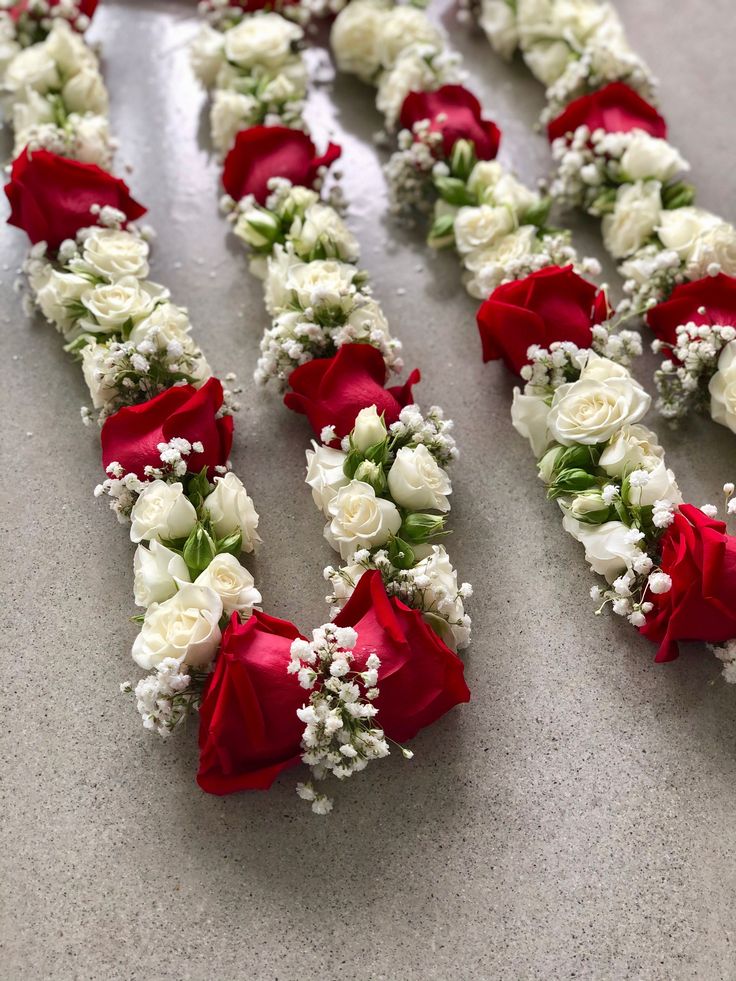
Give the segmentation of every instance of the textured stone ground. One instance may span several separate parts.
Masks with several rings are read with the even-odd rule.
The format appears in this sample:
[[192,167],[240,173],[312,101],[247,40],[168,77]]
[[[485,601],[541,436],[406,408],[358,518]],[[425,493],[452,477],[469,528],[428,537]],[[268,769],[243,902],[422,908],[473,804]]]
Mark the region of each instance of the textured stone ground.
[[[100,475],[95,433],[80,427],[83,382],[49,327],[26,321],[11,287],[25,244],[14,230],[2,235],[2,542],[6,586],[0,752],[1,974],[9,979],[370,979],[733,978],[736,692],[720,682],[715,659],[696,645],[669,667],[652,664],[652,649],[622,622],[591,616],[588,575],[578,545],[563,533],[555,506],[545,502],[526,447],[508,422],[511,382],[500,365],[481,366],[473,321],[476,304],[464,295],[452,256],[430,257],[419,239],[387,224],[379,158],[369,139],[378,122],[368,89],[340,78],[315,94],[309,111],[317,134],[331,127],[344,146],[345,187],[377,295],[405,346],[407,364],[422,367],[421,401],[440,401],[456,421],[462,456],[454,474],[452,553],[463,577],[473,581],[475,640],[466,663],[474,700],[415,741],[412,764],[393,758],[344,786],[330,820],[313,818],[285,778],[268,795],[215,799],[196,789],[194,729],[163,745],[143,732],[117,684],[135,673],[127,651],[132,640],[131,543],[91,492]],[[249,382],[266,316],[240,247],[228,239],[216,209],[216,164],[208,157],[203,101],[187,67],[185,46],[196,25],[185,0],[104,0],[92,35],[104,43],[114,125],[135,194],[147,203],[159,235],[152,271],[191,312],[195,328],[218,372],[237,370],[246,383],[233,457],[262,515],[263,547],[254,570],[268,610],[310,627],[324,619],[322,567],[330,555],[302,476],[307,425]],[[730,0],[684,0],[621,0],[619,7],[634,39],[657,73],[673,139],[692,163],[701,202],[734,220],[736,140],[731,105],[736,75],[729,47],[736,21]],[[542,92],[521,67],[498,63],[483,40],[455,26],[448,2],[431,8],[451,28],[485,104],[504,130],[503,159],[531,181],[547,171],[547,146],[530,128],[542,105]],[[718,498],[723,480],[736,478],[736,437],[706,421],[662,437],[686,495],[697,504]],[[581,250],[602,252],[594,225],[576,223]],[[648,358],[637,371],[649,385],[653,362]]]

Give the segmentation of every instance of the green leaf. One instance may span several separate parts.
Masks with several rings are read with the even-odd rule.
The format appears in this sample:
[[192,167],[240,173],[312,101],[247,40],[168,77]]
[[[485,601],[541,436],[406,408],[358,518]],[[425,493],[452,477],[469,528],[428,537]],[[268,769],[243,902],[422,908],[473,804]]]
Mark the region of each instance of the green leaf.
[[437,190],[442,199],[451,204],[456,206],[473,205],[475,198],[468,190],[464,181],[458,178],[441,176],[443,177],[434,177],[434,183]]
[[228,553],[238,557],[242,549],[242,533],[240,529],[230,534],[221,539],[218,539],[215,544],[217,554],[224,553]]
[[197,523],[187,539],[183,549],[183,557],[191,574],[195,578],[209,565],[216,553],[215,544],[212,538],[201,523]]

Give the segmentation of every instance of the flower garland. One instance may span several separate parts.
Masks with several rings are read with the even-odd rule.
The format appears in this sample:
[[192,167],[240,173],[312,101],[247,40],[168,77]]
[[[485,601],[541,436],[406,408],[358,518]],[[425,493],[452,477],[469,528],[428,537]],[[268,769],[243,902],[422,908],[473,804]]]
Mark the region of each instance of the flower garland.
[[[227,465],[233,435],[232,404],[192,338],[186,310],[173,304],[166,288],[148,279],[149,234],[131,223],[144,213],[124,183],[97,166],[27,146],[13,163],[6,192],[11,204],[10,223],[25,230],[34,245],[25,267],[32,302],[65,338],[65,349],[79,360],[100,420],[103,463],[107,477],[94,493],[109,495],[118,519],[129,524],[135,551],[134,599],[143,611],[132,657],[148,674],[135,685],[121,686],[134,696],[145,727],[166,736],[196,709],[200,715],[200,787],[214,794],[269,787],[280,771],[298,762],[302,753],[318,778],[330,773],[342,779],[387,753],[387,739],[408,739],[468,695],[461,661],[436,636],[419,613],[387,595],[378,573],[367,571],[333,625],[316,630],[311,647],[293,625],[257,610],[261,598],[250,574],[236,558],[256,545],[258,517],[242,483]],[[310,785],[298,785],[317,813],[327,813],[332,802]],[[68,43],[80,53],[83,41],[68,34]],[[54,22],[49,38],[68,30]],[[386,437],[384,462],[393,452]]]
[[667,140],[667,123],[651,102],[657,86],[648,68],[631,48],[614,7],[604,0],[483,0],[475,10],[493,48],[508,58],[518,45],[532,74],[546,86],[547,105],[543,116],[557,169],[549,193],[565,207],[577,207],[601,219],[604,247],[619,264],[626,299],[619,310],[643,316],[656,335],[652,349],[671,353],[655,374],[659,411],[668,419],[679,420],[694,410],[710,412],[712,419],[736,432],[736,343],[732,301],[723,311],[720,299],[733,293],[736,270],[736,228],[716,215],[693,206],[694,188],[682,179],[690,166]]
[[[406,66],[447,58],[438,35],[427,49],[428,23],[421,11],[389,7],[380,0],[354,0],[335,20],[330,39],[338,66],[377,84],[388,131],[401,125],[400,148],[386,167],[395,212],[412,217],[435,208],[430,244],[454,244],[465,269],[466,285],[471,295],[487,297],[477,315],[485,360],[500,358],[526,382],[523,393],[516,388],[511,416],[515,428],[529,440],[549,497],[561,505],[565,530],[582,543],[591,569],[607,581],[591,590],[600,614],[607,605],[659,645],[657,661],[677,657],[677,640],[700,639],[717,645],[727,680],[736,680],[736,617],[728,602],[736,544],[710,506],[701,510],[685,504],[655,433],[641,425],[651,399],[629,372],[627,363],[641,351],[638,333],[619,329],[627,310],[614,317],[604,293],[582,278],[574,268],[575,254],[565,238],[565,266],[555,261],[554,249],[546,248],[545,203],[493,162],[500,136],[471,92],[430,71],[414,72]],[[382,32],[393,36],[392,19],[397,19],[404,48],[383,61]],[[726,484],[727,511],[736,513],[733,485]],[[683,542],[692,551],[688,561],[683,560]],[[387,113],[385,92],[394,94]]]
[[[417,730],[387,709],[387,689],[395,689],[387,636],[372,650],[380,664],[363,658],[362,682],[339,680],[353,676],[364,634],[353,618],[356,609],[367,619],[390,607],[401,622],[410,616],[412,641],[452,665],[451,676],[461,680],[462,665],[452,652],[470,642],[470,620],[463,607],[471,586],[459,584],[445,547],[435,542],[444,532],[451,483],[445,467],[457,455],[450,423],[436,406],[423,415],[411,398],[419,373],[414,371],[403,385],[385,387],[387,371],[401,371],[400,349],[358,263],[359,245],[340,215],[338,187],[326,199],[320,193],[328,167],[341,153],[333,143],[319,156],[301,117],[307,77],[298,47],[303,37],[299,25],[274,12],[219,8],[214,20],[210,17],[192,46],[192,65],[198,77],[213,93],[210,114],[213,144],[225,156],[223,176],[224,204],[235,233],[250,249],[252,272],[263,279],[266,307],[273,320],[262,341],[256,380],[286,388],[285,405],[306,415],[319,439],[307,453],[307,482],[327,522],[323,533],[345,564],[325,569],[336,625],[356,628],[358,639],[327,624],[315,632],[312,646],[295,645],[291,663],[305,689],[312,691],[309,711],[300,713],[304,759],[318,778],[328,771],[345,778],[374,756],[384,755],[383,736],[365,722],[354,729],[339,728],[340,739],[348,739],[342,758],[336,755],[329,730],[313,731],[328,718],[345,721],[333,700],[347,697],[355,719],[373,719],[375,707],[385,736],[400,742]],[[464,682],[452,685],[452,698],[439,691],[422,726],[468,695]],[[328,805],[311,782],[301,790],[317,811]],[[402,712],[409,719],[413,696],[404,691]]]

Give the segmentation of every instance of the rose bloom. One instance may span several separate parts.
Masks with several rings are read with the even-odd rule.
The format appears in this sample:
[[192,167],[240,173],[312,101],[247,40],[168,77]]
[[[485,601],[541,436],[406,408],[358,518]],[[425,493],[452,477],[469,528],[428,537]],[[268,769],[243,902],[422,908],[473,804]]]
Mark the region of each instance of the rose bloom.
[[351,432],[361,409],[374,405],[379,415],[383,413],[386,426],[396,421],[402,408],[413,402],[412,388],[420,379],[420,371],[414,370],[403,385],[384,388],[386,370],[382,355],[377,349],[367,344],[350,344],[342,346],[334,357],[312,360],[294,370],[288,379],[292,391],[285,394],[284,401],[288,408],[307,416],[316,434],[320,435],[324,427],[334,425],[337,437],[343,437]]
[[268,180],[275,177],[287,178],[293,184],[311,187],[317,178],[319,167],[329,167],[341,154],[341,147],[330,142],[324,154],[319,156],[311,139],[301,131],[282,126],[254,126],[239,132],[231,149],[225,159],[222,179],[225,190],[236,202],[251,193],[260,204],[264,204],[269,194]]
[[659,662],[672,660],[679,655],[678,641],[698,641],[717,644],[736,638],[736,538],[727,534],[725,522],[707,517],[699,508],[686,504],[680,506],[672,524],[666,529],[660,541],[661,553],[660,568],[673,580],[670,590],[661,594],[648,593],[647,598],[655,605],[640,632],[660,645],[655,660]]
[[354,627],[359,638],[353,652],[353,670],[363,671],[369,654],[376,653],[381,661],[378,676],[379,695],[374,704],[378,707],[376,722],[389,738],[400,743],[411,739],[423,728],[432,724],[458,703],[470,701],[470,693],[464,679],[464,665],[460,658],[450,650],[425,621],[420,611],[408,607],[398,599],[387,595],[380,573],[374,570],[362,575],[351,597],[334,622],[338,627]]
[[461,85],[452,84],[443,86],[435,91],[409,92],[401,107],[399,124],[410,131],[416,123],[427,119],[430,123],[430,132],[441,133],[443,140],[443,150],[445,157],[449,158],[456,142],[461,139],[472,141],[477,157],[482,160],[492,160],[497,154],[501,136],[500,131],[494,123],[483,118],[481,106],[476,97]]
[[675,287],[669,299],[649,309],[646,314],[647,324],[659,339],[669,344],[676,343],[676,327],[692,322],[698,325],[728,325],[736,327],[736,278],[720,273],[714,277],[708,276],[697,281],[680,284]]
[[90,210],[93,205],[111,206],[123,212],[128,220],[134,220],[145,214],[146,209],[132,198],[125,183],[93,164],[86,164],[57,155],[45,150],[36,150],[32,154],[27,149],[13,161],[10,181],[4,188],[11,206],[8,223],[25,231],[32,243],[45,241],[50,250],[56,250],[64,239],[75,238],[78,229],[96,224],[97,218]]
[[562,113],[548,124],[548,137],[550,142],[575,131],[579,127],[585,125],[591,132],[601,128],[607,132],[627,132],[638,129],[658,138],[666,139],[667,133],[666,122],[660,114],[636,92],[623,82],[613,82],[592,93],[573,100]]
[[199,390],[190,385],[177,386],[167,389],[152,399],[138,405],[124,407],[105,421],[101,434],[103,464],[106,469],[113,462],[119,463],[127,473],[134,473],[143,480],[146,466],[161,467],[161,462],[158,444],[179,437],[203,444],[203,452],[193,452],[184,458],[189,472],[196,473],[206,466],[211,477],[215,467],[227,463],[232,443],[233,421],[231,416],[216,417],[223,403],[223,393],[220,381],[212,377]]
[[547,349],[553,341],[570,341],[581,347],[589,347],[591,342],[591,327],[605,320],[610,313],[605,293],[575,273],[571,265],[563,267],[547,267],[522,279],[499,286],[481,306],[476,317],[482,343],[484,361],[502,358],[509,369],[518,375],[523,366],[528,363],[527,351],[530,346],[538,345]]
[[208,793],[223,795],[248,789],[267,789],[282,770],[299,762],[303,725],[297,717],[297,710],[303,706],[306,695],[295,676],[287,672],[292,642],[301,636],[293,624],[255,610],[245,623],[240,623],[238,615],[234,614],[224,634],[214,670],[206,686],[200,709],[199,745],[200,761],[197,782]]

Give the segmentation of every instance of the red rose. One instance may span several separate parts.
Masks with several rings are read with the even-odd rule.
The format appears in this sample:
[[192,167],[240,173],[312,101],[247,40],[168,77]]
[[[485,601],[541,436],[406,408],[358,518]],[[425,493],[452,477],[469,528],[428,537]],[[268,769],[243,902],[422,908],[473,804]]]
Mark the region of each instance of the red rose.
[[477,314],[477,322],[481,337],[484,361],[502,358],[509,369],[519,375],[522,367],[528,363],[527,350],[534,343],[545,348],[555,341],[570,341],[581,347],[589,347],[591,342],[591,327],[607,318],[609,309],[605,293],[575,273],[570,265],[563,267],[547,267],[518,280],[497,287],[481,306]]
[[692,322],[698,325],[730,325],[736,327],[736,278],[720,273],[714,277],[707,276],[699,280],[677,285],[668,300],[657,305],[649,310],[646,315],[647,324],[659,339],[669,344],[676,343],[676,327]]
[[80,228],[96,224],[97,218],[90,210],[93,205],[111,206],[125,213],[128,220],[138,219],[147,210],[132,198],[125,183],[95,165],[83,163],[42,150],[35,150],[32,155],[27,148],[13,161],[10,181],[4,188],[11,206],[11,212],[8,223],[24,230],[33,244],[45,240],[50,250],[55,250],[65,238],[73,238]]
[[550,141],[574,132],[579,126],[585,125],[592,131],[602,129],[608,132],[627,132],[639,128],[654,137],[666,138],[667,132],[666,122],[656,109],[631,88],[622,82],[613,82],[594,92],[572,101],[563,112],[548,124],[548,136]]
[[122,408],[104,422],[101,434],[103,464],[106,468],[112,462],[119,462],[126,472],[136,473],[143,480],[145,465],[159,467],[161,463],[158,444],[179,437],[203,444],[204,450],[200,453],[192,452],[186,459],[188,471],[195,473],[207,466],[211,477],[214,467],[226,463],[231,449],[233,432],[233,421],[231,416],[216,417],[223,403],[222,384],[215,378],[210,378],[199,390],[190,385],[174,386],[143,403]]
[[444,154],[448,159],[457,140],[464,139],[474,142],[477,158],[484,160],[494,159],[497,154],[501,135],[499,129],[493,122],[483,119],[481,106],[476,97],[462,85],[444,85],[436,91],[422,92],[410,92],[403,102],[400,113],[401,127],[411,130],[416,123],[423,120],[430,120],[430,132],[442,133]]
[[664,533],[661,540],[662,555],[660,566],[672,579],[672,588],[664,594],[647,593],[647,598],[655,605],[640,633],[660,645],[655,660],[659,662],[672,660],[679,655],[678,641],[698,641],[717,644],[736,638],[736,538],[727,534],[725,522],[707,517],[699,508],[686,504],[681,505],[672,525]]
[[312,187],[317,177],[318,168],[331,165],[341,154],[341,147],[329,142],[326,152],[321,156],[316,156],[316,149],[311,139],[304,132],[282,126],[255,126],[238,132],[232,148],[226,156],[222,179],[225,190],[236,201],[249,194],[253,194],[259,203],[264,204],[269,194],[268,182],[271,177],[286,177],[292,184]]
[[301,636],[293,624],[256,611],[243,624],[235,613],[227,629],[201,704],[199,732],[200,763],[197,778],[198,785],[208,793],[223,795],[244,790],[267,789],[282,770],[298,763],[304,726],[296,714],[309,698],[294,675],[287,673],[292,642]]
[[307,416],[316,434],[319,435],[325,426],[334,425],[338,438],[347,435],[352,431],[356,417],[362,408],[375,405],[379,414],[383,413],[387,426],[396,421],[402,408],[412,403],[412,386],[420,381],[420,372],[415,369],[403,385],[384,388],[386,373],[385,363],[379,351],[370,345],[357,343],[342,346],[333,358],[315,359],[295,369],[288,378],[292,391],[285,394],[284,401],[288,408]]
[[398,599],[388,597],[380,573],[374,570],[363,574],[347,604],[333,622],[340,627],[353,626],[359,637],[353,653],[355,670],[363,671],[369,654],[376,653],[381,662],[378,674],[379,695],[375,703],[378,709],[376,725],[383,729],[389,738],[401,743],[412,738],[422,729],[432,724],[454,706],[470,700],[470,693],[464,679],[464,665],[460,658],[450,650],[427,624],[418,610],[411,609]]

